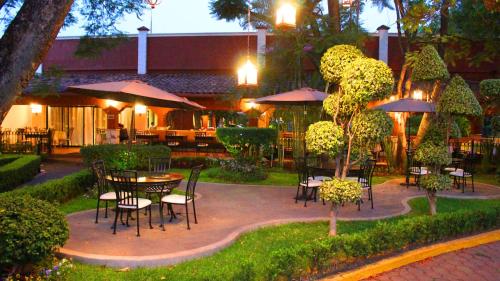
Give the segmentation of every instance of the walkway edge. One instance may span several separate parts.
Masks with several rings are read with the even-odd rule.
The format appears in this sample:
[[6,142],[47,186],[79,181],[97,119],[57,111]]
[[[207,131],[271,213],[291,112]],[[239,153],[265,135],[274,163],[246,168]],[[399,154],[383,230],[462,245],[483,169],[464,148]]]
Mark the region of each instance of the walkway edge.
[[379,261],[348,272],[338,274],[334,276],[321,279],[324,281],[341,281],[360,280],[375,276],[384,272],[399,268],[406,265],[451,252],[478,246],[483,244],[487,244],[493,242],[500,241],[500,230],[495,230],[489,232],[441,243],[436,244],[409,251],[397,256]]

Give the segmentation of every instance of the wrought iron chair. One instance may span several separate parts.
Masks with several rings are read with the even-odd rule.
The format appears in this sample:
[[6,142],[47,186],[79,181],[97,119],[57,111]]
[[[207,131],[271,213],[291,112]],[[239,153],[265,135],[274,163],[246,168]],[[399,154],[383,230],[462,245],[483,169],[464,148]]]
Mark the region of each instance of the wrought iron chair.
[[[420,189],[420,181],[421,177],[430,174],[430,170],[429,172],[426,167],[423,167],[421,163],[412,159],[410,159],[409,175],[414,177],[414,181],[419,191]],[[407,187],[408,189],[409,184],[408,182]]]
[[[309,197],[312,197],[315,203],[317,200],[317,194],[319,186],[321,186],[322,182],[321,180],[313,179],[310,174],[309,169],[307,165],[307,159],[303,158],[295,158],[295,165],[297,170],[298,176],[298,182],[296,195],[295,199],[295,203],[297,203],[299,199],[299,194],[302,189],[302,194],[304,201],[304,207],[307,207],[307,202],[309,199]],[[308,194],[308,192],[310,189],[312,193]]]
[[108,183],[106,179],[106,172],[105,165],[103,160],[97,160],[92,163],[92,168],[97,180],[96,183],[98,192],[95,223],[98,223],[99,212],[100,206],[100,201],[105,201],[105,218],[109,217],[108,216],[108,201],[116,201],[116,194],[114,191],[110,191]]
[[[170,169],[171,161],[171,157],[153,157],[148,160],[149,173],[152,175],[163,175],[167,173]],[[159,196],[159,202],[165,193],[169,193],[173,188],[177,187],[178,183],[175,185],[170,184],[166,185],[164,184],[154,185],[148,186],[145,190],[146,197],[151,200],[152,198],[151,194],[155,194]]]
[[186,186],[185,195],[172,194],[162,197],[160,204],[160,212],[161,222],[163,230],[165,230],[164,226],[163,211],[163,205],[166,203],[171,216],[170,219],[171,222],[176,217],[175,213],[173,209],[172,205],[184,205],[186,213],[187,229],[190,230],[189,215],[189,210],[188,206],[190,202],[192,204],[195,222],[197,225],[197,219],[195,203],[195,191],[198,179],[203,165],[199,165],[192,168],[190,176],[188,182]]
[[[371,207],[373,210],[374,206],[373,202],[372,181],[373,175],[377,161],[373,159],[368,159],[362,164],[360,172],[358,176],[357,182],[360,183],[363,190],[367,190],[368,194],[368,200],[371,201]],[[363,202],[362,197],[358,202],[358,211],[360,211],[360,207]]]
[[465,188],[467,184],[467,179],[470,178],[471,182],[472,192],[475,192],[474,181],[475,168],[474,167],[474,161],[471,157],[467,157],[460,163],[459,168],[458,168],[454,171],[450,172],[450,176],[453,176],[454,179],[453,184],[459,188],[461,187],[462,189],[462,193],[466,192],[465,191]]
[[136,211],[137,236],[140,237],[139,224],[139,210],[147,208],[149,212],[149,225],[151,229],[153,228],[151,222],[151,200],[143,198],[139,198],[138,193],[139,193],[137,181],[137,171],[111,170],[112,184],[116,194],[116,209],[113,227],[113,234],[116,234],[116,226],[119,212],[125,210],[127,211],[127,216],[126,223],[129,227],[128,221],[132,211]]

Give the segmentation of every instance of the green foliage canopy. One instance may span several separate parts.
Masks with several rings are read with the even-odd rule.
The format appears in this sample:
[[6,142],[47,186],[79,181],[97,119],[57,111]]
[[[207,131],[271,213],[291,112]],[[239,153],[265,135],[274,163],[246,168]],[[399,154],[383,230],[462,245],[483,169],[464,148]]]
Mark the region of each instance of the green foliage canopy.
[[420,144],[420,145],[415,152],[415,160],[419,161],[425,165],[439,166],[443,165],[447,165],[451,163],[451,155],[448,153],[447,148],[444,144],[437,145],[430,142],[426,142]]
[[216,131],[216,135],[218,139],[233,156],[251,156],[251,150],[256,153],[258,152],[259,148],[263,147],[265,149],[271,146],[276,141],[277,135],[277,130],[270,128],[263,128],[245,127],[243,128],[233,127],[227,128],[218,128]]
[[389,136],[391,134],[393,127],[393,123],[391,118],[384,112],[380,110],[367,110],[355,116],[352,123],[352,129],[354,133],[356,143],[361,146],[365,146],[366,145],[370,146],[383,141],[385,137]]
[[340,84],[344,95],[348,96],[352,102],[361,106],[365,106],[370,101],[386,98],[391,94],[394,83],[394,79],[392,71],[384,62],[370,58],[358,58],[346,66],[342,74],[342,78]]
[[421,180],[420,185],[420,186],[430,192],[435,192],[445,190],[450,188],[451,182],[451,178],[447,175],[432,174],[424,176]]
[[306,133],[306,139],[307,149],[315,153],[320,154],[327,154],[333,157],[339,152],[344,143],[344,136],[342,128],[333,122],[329,121],[321,121],[310,125]]
[[464,79],[457,75],[455,75],[450,81],[441,95],[437,105],[437,111],[443,113],[451,115],[471,115],[478,116],[482,114],[482,109],[474,94]]
[[444,80],[449,79],[450,76],[445,63],[441,58],[438,53],[436,49],[431,45],[427,45],[421,49],[420,53],[416,57],[413,67],[412,78],[413,81],[427,81]]
[[480,82],[480,92],[482,95],[494,98],[500,98],[500,79],[485,79]]
[[363,53],[357,48],[355,46],[342,44],[343,45],[336,45],[328,49],[323,55],[320,62],[320,71],[322,75],[324,80],[331,83],[339,84],[342,78],[343,73],[347,66],[349,64],[356,59],[364,57]]
[[346,180],[343,180],[338,178],[334,178],[331,180],[323,182],[320,187],[320,197],[325,200],[331,202],[335,205],[340,205],[344,203],[351,202],[356,202],[361,197],[362,191],[361,186],[358,182]]
[[329,95],[323,102],[323,110],[329,115],[334,117],[336,113],[340,118],[346,118],[352,114],[357,107],[355,103],[351,100],[349,96],[343,95],[337,92]]

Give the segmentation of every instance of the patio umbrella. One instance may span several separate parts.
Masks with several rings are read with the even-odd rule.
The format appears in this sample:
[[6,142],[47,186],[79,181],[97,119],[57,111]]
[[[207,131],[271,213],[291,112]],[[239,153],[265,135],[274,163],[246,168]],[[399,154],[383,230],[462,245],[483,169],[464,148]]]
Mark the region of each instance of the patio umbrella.
[[[404,98],[391,102],[374,107],[374,109],[378,109],[383,110],[387,112],[398,112],[419,113],[426,113],[435,112],[435,104],[424,101],[408,98]],[[410,118],[407,118],[408,126],[407,149],[407,159],[411,159],[411,150],[410,127]],[[409,186],[409,171],[410,165],[409,160],[407,162],[407,168],[406,185]]]
[[[307,105],[321,105],[328,95],[326,93],[310,88],[305,87],[291,91],[273,95],[257,98],[254,102],[258,104],[286,105],[293,106],[304,106],[304,118],[307,113]],[[304,156],[305,154],[305,139],[304,141]]]
[[[205,107],[187,99],[162,90],[158,88],[149,85],[141,81],[133,80],[131,81],[124,81],[100,83],[69,86],[68,89],[74,92],[81,94],[103,99],[111,99],[122,102],[133,103],[139,103],[150,106],[186,109],[193,110],[200,110],[205,108]],[[130,128],[135,130],[135,111],[133,108]],[[129,140],[129,147],[133,136],[133,131]]]
[[145,105],[162,107],[188,109],[195,110],[200,110],[206,108],[198,104],[187,99],[149,85],[140,81],[133,80],[131,81],[124,81],[100,83],[69,86],[68,89],[74,92],[103,99],[111,99],[123,102],[132,103],[140,103]]

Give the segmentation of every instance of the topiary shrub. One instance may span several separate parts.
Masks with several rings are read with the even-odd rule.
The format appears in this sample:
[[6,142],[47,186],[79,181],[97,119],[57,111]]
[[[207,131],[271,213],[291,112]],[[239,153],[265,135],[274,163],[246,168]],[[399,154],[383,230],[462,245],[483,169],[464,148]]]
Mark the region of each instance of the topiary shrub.
[[330,227],[329,235],[335,236],[337,232],[336,229],[336,222],[338,215],[339,208],[345,203],[352,202],[357,202],[361,197],[362,193],[361,186],[358,182],[340,179],[338,178],[333,178],[332,180],[323,182],[320,187],[320,195],[321,199],[331,202]]
[[321,121],[310,125],[307,131],[305,136],[306,140],[307,149],[317,154],[327,154],[333,157],[338,153],[344,142],[344,137],[342,128],[333,122],[329,121]]
[[449,115],[469,115],[478,116],[482,114],[482,109],[474,94],[468,85],[463,78],[456,74],[450,81],[441,95],[439,101],[438,101],[436,110],[441,113]]
[[22,155],[13,161],[0,167],[0,192],[12,190],[24,183],[31,180],[33,177],[39,173],[41,160],[40,156],[34,155]]
[[265,169],[260,165],[256,165],[254,161],[250,159],[236,158],[236,159],[221,160],[219,163],[220,167],[211,168],[207,170],[207,175],[212,178],[217,178],[232,182],[238,183],[243,182],[253,182],[263,180],[267,178],[267,173]]
[[47,202],[29,197],[21,197],[8,196],[0,198],[0,267],[2,271],[21,272],[30,269],[28,268],[52,255],[57,248],[63,246],[68,238],[69,234],[68,226],[64,216],[58,209],[51,204]]
[[354,46],[350,45],[335,45],[327,50],[323,55],[320,62],[320,71],[322,75],[324,80],[331,83],[339,84],[343,74],[344,70],[349,63],[356,59],[364,57],[363,53],[359,49]]
[[277,130],[272,128],[261,128],[247,127],[243,128],[233,127],[228,128],[217,128],[216,133],[217,139],[223,144],[227,151],[235,157],[247,157],[256,159],[262,150],[268,150],[277,139]]
[[419,81],[429,81],[444,80],[449,79],[450,75],[447,69],[445,62],[442,60],[437,51],[432,45],[428,45],[423,47],[416,57],[413,65],[412,80],[416,82]]
[[384,111],[378,110],[367,110],[358,115],[353,118],[352,125],[352,129],[358,146],[368,146],[376,144],[381,142],[388,136],[392,133],[393,127],[393,123],[391,118]]
[[382,61],[370,58],[358,58],[346,66],[342,74],[342,78],[340,85],[344,93],[356,104],[365,104],[370,101],[387,98],[392,92],[394,81],[392,70]]
[[482,80],[480,83],[480,93],[485,96],[488,97],[498,99],[500,98],[500,79],[485,79],[487,80]]

